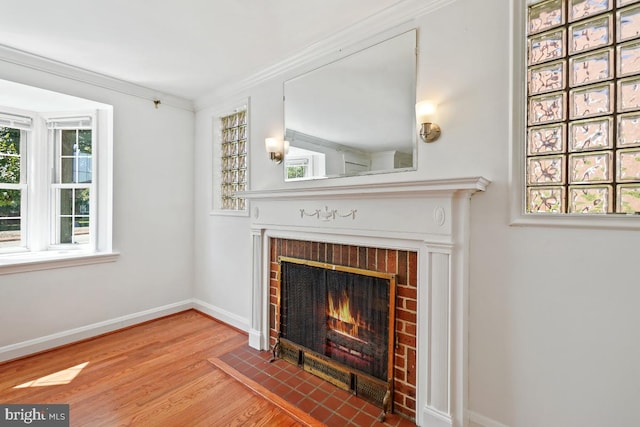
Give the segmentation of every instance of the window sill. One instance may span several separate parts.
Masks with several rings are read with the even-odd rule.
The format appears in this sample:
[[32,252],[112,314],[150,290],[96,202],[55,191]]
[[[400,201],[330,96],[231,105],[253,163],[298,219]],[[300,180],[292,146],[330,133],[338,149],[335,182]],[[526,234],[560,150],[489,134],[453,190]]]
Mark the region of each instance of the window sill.
[[43,252],[0,255],[0,275],[35,271],[104,263],[116,261],[119,256],[118,252],[100,253],[93,253],[69,251],[45,251]]
[[220,216],[241,217],[248,217],[249,215],[249,211],[248,209],[242,210],[225,210],[215,209],[210,212],[211,217],[212,216]]
[[640,216],[636,215],[613,214],[601,215],[596,214],[590,215],[554,214],[520,214],[512,217],[511,226],[533,226],[574,228],[599,229],[640,230]]

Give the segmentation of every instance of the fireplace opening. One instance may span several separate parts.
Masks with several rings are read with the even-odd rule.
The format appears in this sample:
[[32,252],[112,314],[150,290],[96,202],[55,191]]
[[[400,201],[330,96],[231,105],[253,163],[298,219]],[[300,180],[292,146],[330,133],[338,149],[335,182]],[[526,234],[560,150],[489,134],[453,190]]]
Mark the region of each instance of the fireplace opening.
[[395,295],[396,278],[394,274],[373,271],[288,257],[279,257],[281,288],[279,337],[277,348],[280,357],[292,362],[340,387],[359,395],[390,412],[393,399],[393,362]]

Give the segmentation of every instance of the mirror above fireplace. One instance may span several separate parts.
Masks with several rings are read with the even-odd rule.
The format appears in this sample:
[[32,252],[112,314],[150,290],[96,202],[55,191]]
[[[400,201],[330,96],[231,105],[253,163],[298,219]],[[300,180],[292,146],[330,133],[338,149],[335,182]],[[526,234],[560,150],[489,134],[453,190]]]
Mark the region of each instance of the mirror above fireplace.
[[285,180],[313,179],[411,170],[416,168],[416,127],[415,112],[416,90],[416,30],[411,30],[285,82],[284,93],[285,140],[289,141],[289,150],[285,157]]

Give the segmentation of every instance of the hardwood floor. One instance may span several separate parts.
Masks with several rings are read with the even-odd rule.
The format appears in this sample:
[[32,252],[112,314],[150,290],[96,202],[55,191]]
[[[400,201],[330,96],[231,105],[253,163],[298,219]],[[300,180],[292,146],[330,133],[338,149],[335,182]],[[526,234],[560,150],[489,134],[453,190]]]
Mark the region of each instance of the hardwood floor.
[[294,426],[319,424],[292,409],[277,405],[256,394],[209,362],[208,359],[217,357],[247,343],[246,335],[201,314],[191,310],[93,339],[0,365],[0,403],[65,403],[70,405],[70,426],[241,426]]

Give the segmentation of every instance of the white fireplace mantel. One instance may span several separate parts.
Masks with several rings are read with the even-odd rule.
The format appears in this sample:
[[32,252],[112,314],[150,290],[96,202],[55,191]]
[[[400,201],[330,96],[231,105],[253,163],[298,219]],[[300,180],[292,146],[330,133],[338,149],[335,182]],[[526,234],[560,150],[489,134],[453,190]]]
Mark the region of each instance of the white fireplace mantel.
[[485,190],[490,181],[481,177],[339,186],[329,186],[250,191],[241,193],[250,203],[253,257],[252,268],[252,311],[249,345],[257,349],[268,350],[268,310],[270,237],[276,237],[344,244],[413,250],[418,253],[418,269],[416,423],[421,426],[465,426],[464,412],[467,406],[468,267],[470,200],[472,194]]

